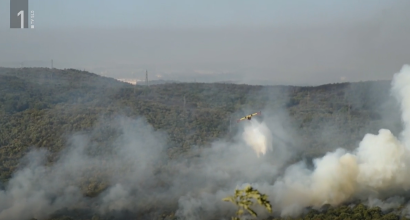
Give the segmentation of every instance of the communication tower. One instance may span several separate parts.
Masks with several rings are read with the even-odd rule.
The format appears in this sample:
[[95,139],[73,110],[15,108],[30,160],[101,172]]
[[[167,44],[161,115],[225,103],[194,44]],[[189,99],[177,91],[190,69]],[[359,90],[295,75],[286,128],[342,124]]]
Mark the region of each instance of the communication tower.
[[149,86],[148,81],[148,73],[146,69],[146,77],[145,82],[146,80],[146,86]]

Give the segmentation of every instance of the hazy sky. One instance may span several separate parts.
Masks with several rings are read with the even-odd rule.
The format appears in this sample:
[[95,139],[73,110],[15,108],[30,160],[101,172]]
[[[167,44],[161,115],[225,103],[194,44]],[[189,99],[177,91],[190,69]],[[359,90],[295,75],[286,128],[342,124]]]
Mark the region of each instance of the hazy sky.
[[30,0],[29,10],[34,10],[34,29],[9,29],[9,0],[0,0],[0,66],[18,67],[22,61],[24,66],[49,66],[52,58],[56,68],[77,68],[116,78],[145,78],[145,69],[148,69],[150,79],[166,79],[192,81],[209,81],[232,80],[240,83],[313,85],[345,81],[389,79],[405,64],[410,63],[410,1],[376,0],[317,0],[313,1],[231,0],[171,0],[149,0],[145,1],[129,0],[114,1],[102,0],[72,0],[68,1],[42,0]]

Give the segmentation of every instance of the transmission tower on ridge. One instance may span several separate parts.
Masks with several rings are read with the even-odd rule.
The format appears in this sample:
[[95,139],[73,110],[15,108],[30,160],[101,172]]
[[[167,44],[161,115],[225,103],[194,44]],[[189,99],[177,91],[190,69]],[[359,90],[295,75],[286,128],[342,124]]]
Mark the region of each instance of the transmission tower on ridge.
[[146,86],[149,86],[148,81],[148,73],[146,69],[146,81],[145,79],[146,83]]

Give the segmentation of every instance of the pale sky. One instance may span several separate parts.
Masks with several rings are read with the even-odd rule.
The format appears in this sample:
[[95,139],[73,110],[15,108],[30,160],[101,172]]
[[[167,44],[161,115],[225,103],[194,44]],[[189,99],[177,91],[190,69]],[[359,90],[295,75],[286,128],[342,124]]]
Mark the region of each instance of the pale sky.
[[312,1],[292,0],[247,0],[149,0],[145,1],[131,0],[81,0],[29,0],[29,10],[34,10],[34,29],[9,29],[9,0],[0,0],[0,66],[18,67],[22,61],[24,66],[49,66],[52,58],[56,68],[71,68],[84,69],[102,75],[117,78],[145,78],[145,69],[148,69],[150,79],[165,79],[187,81],[215,81],[228,80],[240,83],[259,84],[314,85],[347,81],[390,79],[405,64],[410,64],[410,1],[404,0],[332,0],[318,0]]

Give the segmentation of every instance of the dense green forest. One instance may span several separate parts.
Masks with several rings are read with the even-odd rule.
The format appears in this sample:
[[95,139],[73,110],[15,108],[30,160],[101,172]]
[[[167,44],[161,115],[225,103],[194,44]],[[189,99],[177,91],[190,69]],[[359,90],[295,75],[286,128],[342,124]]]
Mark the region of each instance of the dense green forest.
[[[398,134],[401,128],[399,106],[390,96],[390,81],[346,83],[330,84],[312,87],[243,85],[222,83],[169,83],[149,86],[128,84],[87,72],[73,69],[25,68],[0,68],[0,180],[4,186],[19,167],[20,161],[31,148],[44,148],[53,153],[48,157],[50,165],[58,158],[58,154],[67,144],[67,136],[75,132],[90,132],[101,117],[110,117],[119,114],[134,118],[142,115],[155,130],[165,131],[168,135],[168,146],[167,153],[169,158],[192,157],[190,153],[191,146],[207,147],[212,141],[220,139],[232,139],[238,128],[235,120],[246,114],[262,110],[262,119],[266,113],[284,112],[299,138],[293,145],[303,143],[303,149],[293,161],[320,156],[338,147],[353,149],[366,133],[376,133],[381,128],[387,128]],[[382,212],[380,208],[369,208],[360,204],[354,207],[346,206],[325,208],[321,211],[313,210],[297,219],[401,219],[396,212]],[[98,217],[80,209],[72,212],[57,212],[48,219],[107,219],[103,216]],[[83,193],[91,197],[103,191],[107,185],[93,181],[84,182]],[[114,139],[116,134],[103,129],[92,136],[99,143],[104,146]],[[173,213],[167,213],[164,219],[171,219]]]

